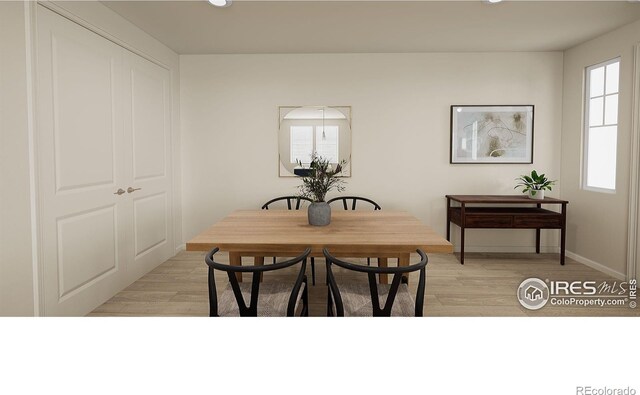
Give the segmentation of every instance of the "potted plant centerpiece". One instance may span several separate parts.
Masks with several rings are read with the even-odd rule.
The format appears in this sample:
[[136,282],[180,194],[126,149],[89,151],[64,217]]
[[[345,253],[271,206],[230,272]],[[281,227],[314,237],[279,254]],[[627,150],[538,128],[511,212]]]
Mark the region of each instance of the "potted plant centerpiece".
[[[329,205],[325,200],[326,194],[333,189],[335,189],[340,192],[344,191],[344,181],[339,176],[346,161],[342,161],[336,165],[335,170],[331,165],[330,161],[314,152],[312,155],[308,173],[302,178],[303,184],[299,186],[300,196],[311,199],[313,201],[308,209],[308,219],[310,225],[319,226],[324,226],[330,224],[331,214],[331,209]],[[298,160],[299,166],[303,164]]]
[[529,198],[534,199],[540,200],[544,199],[544,191],[547,190],[551,191],[554,184],[555,184],[556,180],[550,180],[543,174],[538,174],[536,170],[532,170],[531,175],[523,175],[515,179],[520,182],[513,188],[523,187],[522,193],[527,193],[528,191]]

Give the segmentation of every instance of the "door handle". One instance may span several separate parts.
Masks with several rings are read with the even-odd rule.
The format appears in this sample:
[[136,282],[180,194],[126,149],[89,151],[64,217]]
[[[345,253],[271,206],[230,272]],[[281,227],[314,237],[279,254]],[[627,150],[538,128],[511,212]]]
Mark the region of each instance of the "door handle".
[[121,188],[120,188],[115,192],[112,194],[121,195],[125,193],[125,192],[126,191]]
[[[128,187],[127,191],[128,193],[132,193],[138,190],[140,190],[143,188],[136,188]],[[124,191],[123,192],[124,194]]]

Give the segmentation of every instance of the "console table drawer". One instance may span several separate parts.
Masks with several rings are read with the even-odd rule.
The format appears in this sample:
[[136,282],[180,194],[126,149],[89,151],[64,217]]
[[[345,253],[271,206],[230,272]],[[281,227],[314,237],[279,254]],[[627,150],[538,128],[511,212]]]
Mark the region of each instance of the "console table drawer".
[[547,216],[534,216],[520,215],[514,217],[513,226],[519,228],[546,228],[544,227],[558,228],[562,227],[562,220],[560,216],[551,215]]
[[509,228],[513,226],[512,216],[508,215],[477,215],[469,214],[465,216],[465,227],[492,228]]

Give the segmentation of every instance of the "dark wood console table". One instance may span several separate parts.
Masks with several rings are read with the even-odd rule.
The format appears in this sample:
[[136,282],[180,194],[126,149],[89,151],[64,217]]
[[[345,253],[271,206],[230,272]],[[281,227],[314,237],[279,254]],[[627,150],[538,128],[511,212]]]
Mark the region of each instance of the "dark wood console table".
[[[500,228],[523,229],[536,229],[536,253],[540,253],[540,229],[561,229],[561,243],[560,262],[563,266],[565,262],[566,216],[566,208],[569,201],[546,197],[540,200],[531,199],[524,195],[446,195],[447,201],[447,240],[450,240],[450,226],[451,222],[459,226],[461,230],[461,247],[460,262],[464,265],[465,228]],[[552,204],[561,205],[561,213],[541,208],[545,204]],[[533,207],[514,207],[514,205],[536,205]],[[451,201],[458,202],[461,206],[451,206]],[[475,204],[469,208],[468,204]]]

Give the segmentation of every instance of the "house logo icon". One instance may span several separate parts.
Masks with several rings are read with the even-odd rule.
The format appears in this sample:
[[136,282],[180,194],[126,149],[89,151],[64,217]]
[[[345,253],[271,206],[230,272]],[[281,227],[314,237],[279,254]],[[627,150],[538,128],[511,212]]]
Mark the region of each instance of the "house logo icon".
[[549,289],[547,285],[543,280],[536,278],[528,278],[522,282],[518,288],[517,295],[519,301],[522,306],[530,310],[537,310],[545,306],[549,298]]

